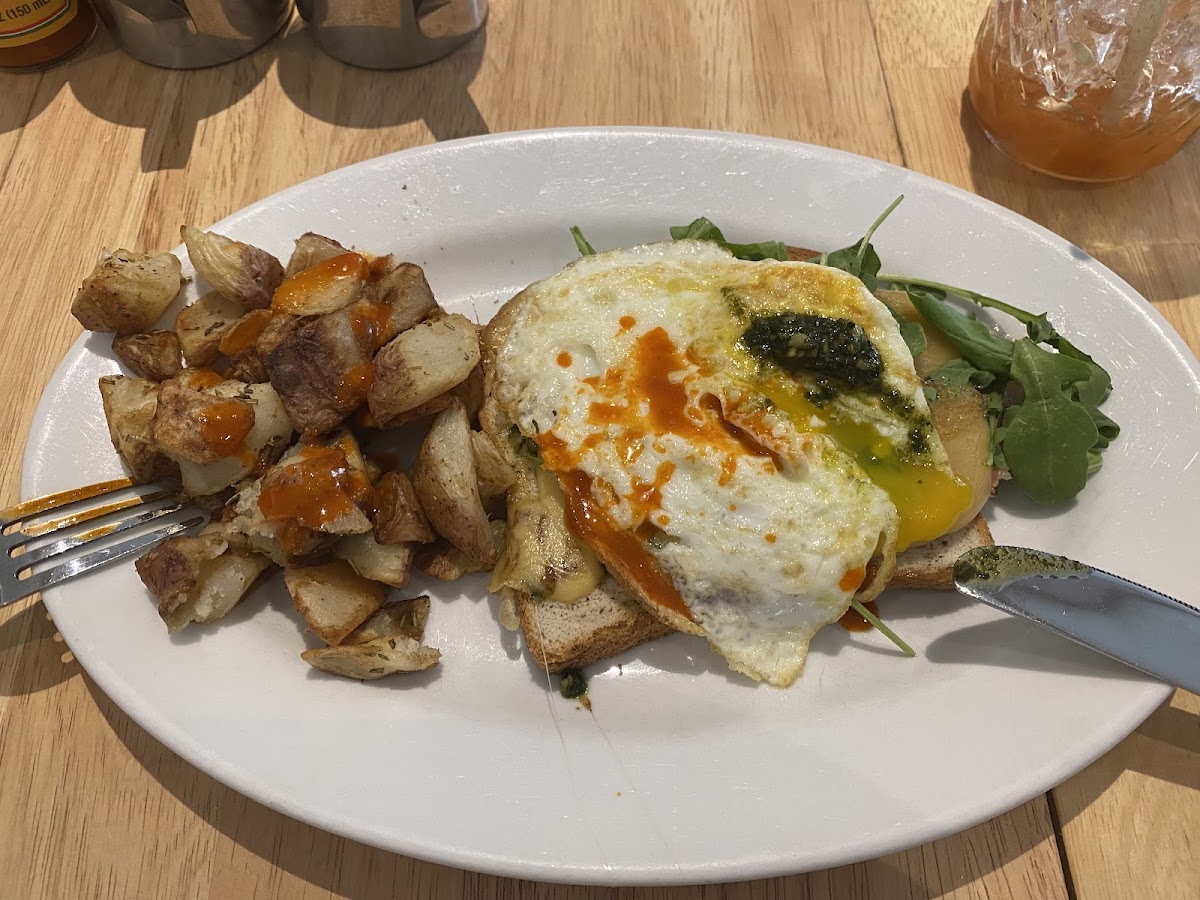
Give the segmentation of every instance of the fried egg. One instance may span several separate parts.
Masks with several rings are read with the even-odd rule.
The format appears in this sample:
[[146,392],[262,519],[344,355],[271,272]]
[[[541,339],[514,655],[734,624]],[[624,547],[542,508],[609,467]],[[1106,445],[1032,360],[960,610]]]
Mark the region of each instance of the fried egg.
[[955,477],[936,433],[912,358],[889,311],[858,279],[834,269],[800,262],[740,261],[714,243],[687,240],[646,245],[588,256],[527,289],[495,364],[495,395],[564,486],[570,527],[646,602],[705,637],[736,671],[778,686],[790,685],[802,671],[812,635],[844,614],[856,593],[872,596],[883,588],[897,549],[941,536],[970,501],[971,491]]

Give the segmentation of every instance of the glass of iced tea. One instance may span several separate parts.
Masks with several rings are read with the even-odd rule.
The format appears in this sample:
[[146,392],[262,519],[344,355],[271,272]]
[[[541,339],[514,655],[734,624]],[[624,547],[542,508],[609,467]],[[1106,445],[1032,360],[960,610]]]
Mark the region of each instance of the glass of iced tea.
[[979,32],[969,77],[969,97],[983,127],[993,143],[1023,164],[1050,175],[1082,181],[1111,181],[1136,175],[1171,157],[1200,127],[1200,0],[992,0]]

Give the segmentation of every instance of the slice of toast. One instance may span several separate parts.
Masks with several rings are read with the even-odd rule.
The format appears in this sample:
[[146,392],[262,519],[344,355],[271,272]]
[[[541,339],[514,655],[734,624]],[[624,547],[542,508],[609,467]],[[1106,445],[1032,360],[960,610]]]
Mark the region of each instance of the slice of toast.
[[[572,604],[534,601],[525,594],[518,597],[518,609],[527,647],[536,665],[553,674],[595,663],[667,634],[673,631],[642,608],[613,578],[609,577],[588,596]],[[886,588],[953,590],[953,565],[958,556],[976,547],[994,544],[987,522],[978,516],[960,530],[924,545],[911,548],[897,555],[895,570]]]
[[538,602],[523,594],[518,597],[518,610],[528,652],[537,666],[552,674],[584,666],[609,658],[638,645],[668,635],[672,630],[649,614],[610,576],[585,597],[573,603]]
[[886,589],[917,589],[954,590],[953,565],[959,556],[975,547],[993,545],[994,541],[987,523],[979,514],[963,528],[928,543],[913,547],[897,555],[896,565]]

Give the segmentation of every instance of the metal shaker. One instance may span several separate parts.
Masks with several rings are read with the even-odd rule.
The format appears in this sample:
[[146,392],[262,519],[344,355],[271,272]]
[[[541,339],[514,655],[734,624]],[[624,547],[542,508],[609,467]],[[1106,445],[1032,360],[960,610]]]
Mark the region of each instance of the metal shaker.
[[216,65],[242,57],[264,44],[291,18],[292,0],[93,0],[98,12],[122,49],[143,62],[172,69],[188,69]]
[[319,47],[330,56],[350,64],[373,69],[397,69],[418,66],[441,58],[468,41],[482,27],[487,15],[487,0],[296,0],[297,9],[311,31]]

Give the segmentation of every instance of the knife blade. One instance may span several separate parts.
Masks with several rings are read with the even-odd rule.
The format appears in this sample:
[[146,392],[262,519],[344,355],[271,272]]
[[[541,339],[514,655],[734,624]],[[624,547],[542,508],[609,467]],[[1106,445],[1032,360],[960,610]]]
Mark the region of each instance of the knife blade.
[[1009,614],[1025,618],[1155,678],[1200,694],[1200,610],[1166,595],[1097,568],[1045,552],[1018,547],[990,546],[973,549],[959,557],[954,566],[954,583],[959,592]]

